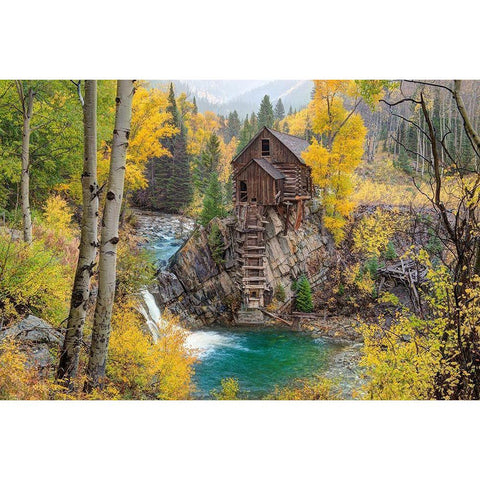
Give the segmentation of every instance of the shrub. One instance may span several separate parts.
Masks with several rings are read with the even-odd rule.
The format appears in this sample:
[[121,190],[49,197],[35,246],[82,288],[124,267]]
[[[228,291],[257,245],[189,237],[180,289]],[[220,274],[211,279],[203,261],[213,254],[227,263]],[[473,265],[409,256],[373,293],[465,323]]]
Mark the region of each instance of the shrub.
[[147,285],[151,283],[156,271],[153,253],[143,248],[139,247],[137,238],[126,231],[121,233],[121,237],[118,246],[117,275],[117,280],[116,297],[120,297],[135,294]]
[[306,276],[302,275],[299,280],[297,286],[296,307],[298,311],[302,312],[309,313],[313,311],[313,305],[311,287],[309,282]]
[[274,294],[274,298],[280,302],[285,302],[286,298],[286,294],[284,286],[281,284],[277,284],[275,287]]
[[49,196],[44,207],[43,220],[46,227],[52,230],[59,235],[65,236],[69,238],[73,237],[74,231],[71,221],[72,221],[73,213],[65,200],[59,195]]
[[363,270],[363,273],[368,273],[370,277],[372,280],[376,280],[378,276],[378,271],[379,267],[378,258],[376,257],[372,257],[365,262]]
[[58,324],[67,316],[73,278],[73,265],[64,263],[59,257],[58,252],[48,246],[44,240],[36,239],[29,246],[22,241],[15,241],[4,231],[0,236],[0,315],[6,316],[8,320],[12,320],[16,313],[21,314],[32,313],[51,323]]
[[219,227],[215,222],[211,226],[207,241],[212,257],[218,267],[225,263],[224,256],[224,243],[222,234]]
[[27,356],[13,339],[8,338],[3,340],[0,346],[0,400],[42,400],[67,398],[64,388],[55,383],[53,379],[45,378],[40,376],[36,368],[27,366]]
[[364,216],[355,228],[353,233],[354,249],[367,257],[380,256],[388,247],[390,239],[395,232],[397,228],[400,228],[400,218],[393,213],[389,212],[383,212],[378,209],[373,214]]
[[329,379],[322,377],[318,377],[312,380],[310,379],[299,379],[293,382],[292,385],[282,388],[281,389],[277,387],[274,392],[266,397],[267,400],[334,400],[341,399],[341,393],[334,383],[334,382]]
[[162,328],[162,334],[157,343],[153,342],[148,334],[144,330],[143,326],[144,318],[137,312],[134,301],[116,304],[112,322],[112,333],[109,345],[109,356],[107,364],[107,377],[123,399],[145,399],[188,399],[192,388],[191,381],[195,356],[184,345],[186,334],[184,330],[179,327],[178,318],[167,311],[162,315],[166,325]]
[[212,390],[211,395],[217,400],[237,400],[240,390],[238,380],[234,378],[225,378],[221,380],[221,391]]
[[387,260],[393,260],[397,258],[398,256],[395,250],[395,248],[392,242],[393,241],[389,241],[387,245],[387,246],[386,250],[384,254],[384,258]]

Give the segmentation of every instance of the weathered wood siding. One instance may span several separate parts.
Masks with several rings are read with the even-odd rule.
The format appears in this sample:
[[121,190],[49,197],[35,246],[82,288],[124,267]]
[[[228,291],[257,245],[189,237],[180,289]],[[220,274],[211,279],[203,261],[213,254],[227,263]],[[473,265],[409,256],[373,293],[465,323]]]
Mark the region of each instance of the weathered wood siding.
[[275,197],[277,192],[276,181],[261,168],[257,163],[253,162],[241,172],[240,172],[236,178],[236,192],[237,196],[236,201],[240,203],[240,195],[239,186],[241,181],[244,181],[247,185],[247,190],[248,202],[251,203],[255,198],[258,205],[275,205]]
[[[242,180],[246,181],[249,188],[249,201],[252,196],[250,193],[250,188],[255,193],[258,203],[268,205],[275,204],[275,194],[281,189],[282,191],[282,200],[289,201],[294,201],[296,196],[312,195],[312,188],[310,168],[299,161],[297,157],[277,138],[267,130],[264,130],[259,137],[255,139],[235,161],[232,166],[234,182],[233,183],[233,198],[235,202],[239,202],[238,181],[237,172],[254,158],[258,159],[263,158],[270,162],[275,168],[285,175],[285,179],[281,188],[278,184],[275,192],[273,186],[269,184],[272,180],[265,172],[258,167],[255,169],[255,173],[250,172],[250,177],[246,179],[242,177],[246,172],[241,172]],[[262,156],[262,139],[270,139],[270,156]],[[264,192],[260,192],[259,187],[261,185],[268,189]],[[260,171],[258,179],[252,177]],[[266,175],[269,180],[261,179]]]
[[[272,134],[265,129],[262,134],[239,156],[235,163],[236,168],[240,168],[254,158],[265,158],[271,162],[275,166],[280,163],[300,163],[296,156]],[[262,139],[270,139],[270,156],[262,156]]]

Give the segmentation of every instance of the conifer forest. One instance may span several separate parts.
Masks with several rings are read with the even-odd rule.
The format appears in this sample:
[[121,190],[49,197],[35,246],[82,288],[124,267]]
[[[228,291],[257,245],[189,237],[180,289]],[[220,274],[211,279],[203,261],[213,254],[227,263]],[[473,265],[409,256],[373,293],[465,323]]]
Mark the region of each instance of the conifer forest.
[[183,81],[169,80],[0,80],[0,400],[480,400],[480,80],[373,80]]

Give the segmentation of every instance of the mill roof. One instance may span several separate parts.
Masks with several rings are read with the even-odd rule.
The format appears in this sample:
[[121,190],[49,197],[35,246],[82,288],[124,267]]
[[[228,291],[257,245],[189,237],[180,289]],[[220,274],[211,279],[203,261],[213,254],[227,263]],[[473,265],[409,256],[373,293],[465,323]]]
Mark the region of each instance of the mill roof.
[[296,155],[299,160],[303,163],[305,162],[301,156],[302,152],[307,149],[309,145],[308,141],[305,140],[299,137],[267,128],[268,131],[272,134],[286,146],[290,151]]
[[291,151],[302,164],[305,164],[305,162],[301,156],[301,154],[304,150],[308,148],[309,142],[299,137],[277,131],[267,127],[263,127],[250,141],[232,161],[232,163],[260,136],[264,129],[268,131],[273,135],[285,146]]
[[263,159],[253,159],[249,162],[237,172],[237,176],[239,174],[248,167],[254,162],[258,164],[263,170],[275,180],[284,179],[286,178],[285,175],[276,168],[266,160],[262,158]]

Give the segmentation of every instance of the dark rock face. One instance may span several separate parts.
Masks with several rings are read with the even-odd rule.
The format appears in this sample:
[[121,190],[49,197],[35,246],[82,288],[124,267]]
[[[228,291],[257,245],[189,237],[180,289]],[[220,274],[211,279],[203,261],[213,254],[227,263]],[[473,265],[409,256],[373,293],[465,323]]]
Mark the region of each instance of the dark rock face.
[[[219,265],[213,259],[208,240],[208,234],[212,224],[196,231],[178,252],[170,263],[168,270],[159,274],[157,285],[152,292],[161,309],[168,307],[172,312],[177,313],[188,326],[195,327],[217,323],[230,326],[241,302],[240,275],[240,268],[235,260],[235,218],[220,220],[216,219],[211,222],[216,223],[223,237],[224,255],[223,261]],[[314,214],[307,215],[301,228],[296,231],[290,228],[286,236],[284,232],[284,222],[273,208],[266,211],[266,273],[267,283],[272,292],[278,284],[282,284],[286,293],[286,303],[294,296],[291,287],[292,281],[303,273],[307,274],[313,287],[318,287],[323,281],[328,270],[330,245],[328,239],[320,232],[320,218]]]
[[63,336],[49,324],[41,319],[32,315],[29,315],[16,324],[6,329],[0,331],[0,343],[8,337],[20,343],[22,349],[27,355],[29,360],[28,362],[30,366],[35,366],[41,368],[49,368],[55,364],[56,358],[50,351],[61,347],[63,340]]

